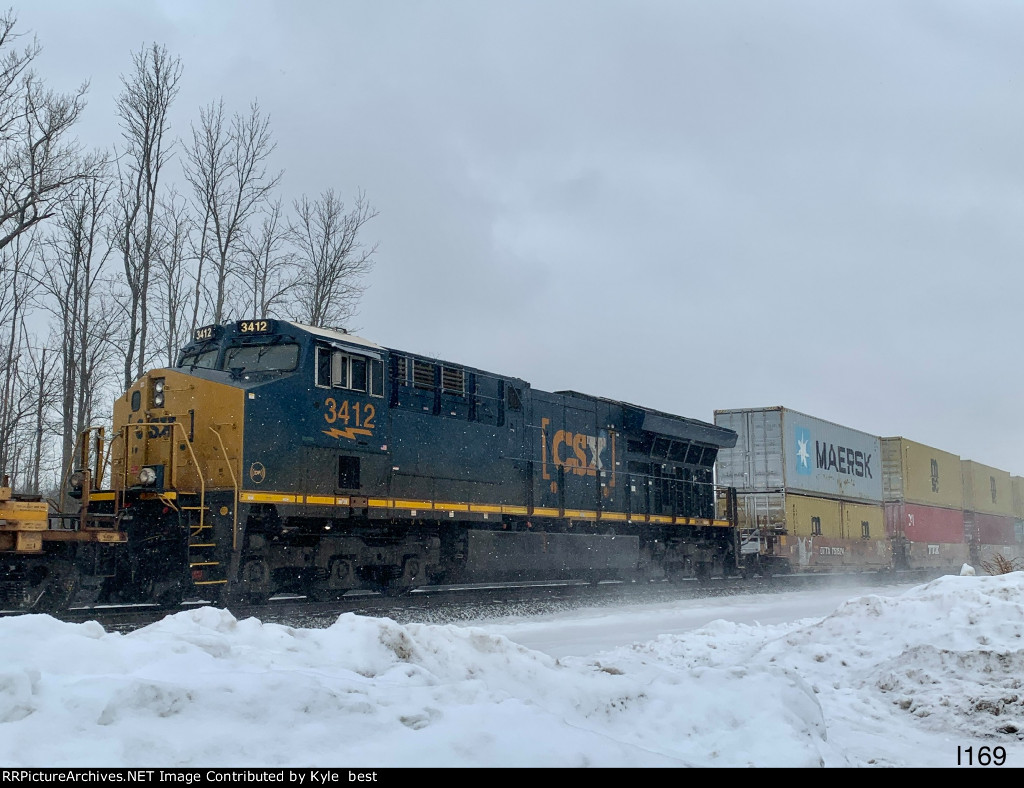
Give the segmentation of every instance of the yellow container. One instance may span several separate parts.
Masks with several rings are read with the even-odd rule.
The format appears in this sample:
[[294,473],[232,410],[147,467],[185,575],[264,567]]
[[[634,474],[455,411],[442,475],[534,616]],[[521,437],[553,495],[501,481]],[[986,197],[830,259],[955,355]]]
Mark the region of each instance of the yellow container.
[[962,460],[963,510],[1001,515],[1012,516],[1014,512],[1011,478],[1008,472],[968,460]]
[[786,498],[787,526],[788,534],[798,537],[806,537],[819,536],[830,539],[843,539],[843,523],[840,502],[835,500],[789,494]]
[[880,505],[871,505],[846,502],[842,502],[841,507],[842,520],[844,532],[843,537],[849,539],[878,540],[887,540],[885,528],[884,507]]
[[787,533],[797,537],[819,536],[828,539],[842,539],[887,540],[883,505],[857,503],[790,494],[786,496]]
[[1012,504],[1014,516],[1018,519],[1024,519],[1024,477],[1016,476],[1011,476]]
[[960,456],[900,437],[881,439],[882,449],[883,494],[886,501],[900,501],[930,506],[957,509],[963,508],[963,471]]

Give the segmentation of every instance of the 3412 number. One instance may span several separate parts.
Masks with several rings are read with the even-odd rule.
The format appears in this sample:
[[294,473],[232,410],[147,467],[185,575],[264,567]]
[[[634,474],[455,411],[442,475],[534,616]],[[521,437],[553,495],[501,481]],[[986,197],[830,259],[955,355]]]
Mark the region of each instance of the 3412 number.
[[329,425],[341,421],[347,428],[352,422],[352,426],[369,430],[375,430],[375,408],[372,404],[356,402],[351,405],[348,400],[344,400],[339,404],[332,398],[327,398],[324,403],[327,411],[324,415],[325,420]]

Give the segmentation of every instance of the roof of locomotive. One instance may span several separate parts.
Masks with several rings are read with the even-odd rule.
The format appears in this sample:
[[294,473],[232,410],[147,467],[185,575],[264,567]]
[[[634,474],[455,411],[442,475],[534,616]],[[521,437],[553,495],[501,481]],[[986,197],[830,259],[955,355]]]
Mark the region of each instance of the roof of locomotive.
[[[617,405],[644,415],[642,428],[651,431],[681,437],[693,438],[699,435],[702,439],[720,446],[731,446],[735,444],[735,433],[731,430],[708,422],[622,401],[586,394],[571,390],[562,390],[551,393]],[[344,331],[307,325],[292,321],[276,320],[277,326],[288,325],[321,339],[364,348],[369,351],[395,353],[425,358],[442,364],[447,363],[442,359],[383,346],[361,337]],[[531,388],[529,382],[513,376],[499,376]],[[479,369],[460,364],[464,369],[485,372]]]
[[562,390],[554,393],[569,396],[621,406],[643,414],[641,428],[646,431],[684,439],[699,439],[724,448],[732,448],[737,442],[737,433],[731,429],[701,420],[662,411],[628,402],[601,397],[570,390]]
[[291,321],[279,321],[285,322],[309,333],[327,339],[331,339],[348,343],[367,347],[379,351],[384,351],[385,348],[371,341],[350,333],[327,328],[317,327],[306,325]]

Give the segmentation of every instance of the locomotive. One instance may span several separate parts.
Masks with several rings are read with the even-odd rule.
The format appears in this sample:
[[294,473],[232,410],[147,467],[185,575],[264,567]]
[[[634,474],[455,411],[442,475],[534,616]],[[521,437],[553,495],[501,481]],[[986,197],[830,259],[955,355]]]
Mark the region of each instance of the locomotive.
[[712,578],[745,569],[736,518],[735,490],[714,484],[717,453],[736,444],[734,430],[636,405],[572,391],[542,392],[523,380],[382,346],[348,333],[278,320],[255,319],[198,328],[172,368],[150,370],[114,402],[113,431],[87,430],[67,484],[80,503],[78,512],[47,517],[38,502],[20,499],[0,487],[0,588],[6,604],[32,610],[59,609],[86,591],[98,600],[176,604],[185,598],[258,602],[285,591],[325,600],[356,589],[398,594],[427,585],[497,581]]

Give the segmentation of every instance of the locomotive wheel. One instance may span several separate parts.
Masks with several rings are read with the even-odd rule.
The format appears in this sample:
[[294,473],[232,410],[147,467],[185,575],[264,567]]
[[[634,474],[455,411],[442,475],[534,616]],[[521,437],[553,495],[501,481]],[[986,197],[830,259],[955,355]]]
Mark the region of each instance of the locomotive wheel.
[[352,564],[346,557],[338,556],[331,560],[330,568],[326,577],[318,573],[306,581],[303,591],[310,600],[317,602],[329,602],[338,600],[353,586],[354,576]]
[[240,582],[236,584],[230,597],[242,603],[256,605],[265,604],[273,594],[270,569],[265,560],[258,558],[251,558],[243,564],[240,574]]

